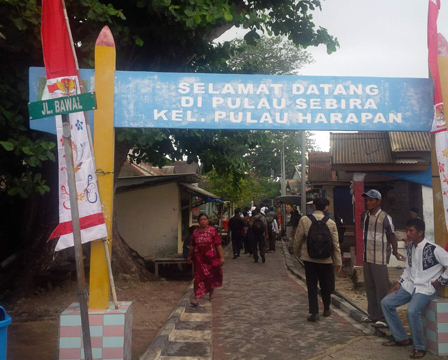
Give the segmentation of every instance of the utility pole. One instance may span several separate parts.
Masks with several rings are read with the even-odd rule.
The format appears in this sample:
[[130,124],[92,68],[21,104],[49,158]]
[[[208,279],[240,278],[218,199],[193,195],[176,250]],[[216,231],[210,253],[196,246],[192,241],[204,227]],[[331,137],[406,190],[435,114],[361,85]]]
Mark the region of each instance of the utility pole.
[[303,215],[306,215],[306,161],[305,157],[306,147],[306,141],[305,132],[303,129],[301,132],[301,164],[302,162],[301,169],[301,179],[302,177],[301,186],[301,211]]
[[[286,189],[285,168],[285,163],[284,142],[284,138],[282,134],[282,138],[283,142],[282,144],[281,161],[281,194],[282,196],[286,195]],[[283,201],[282,206],[282,222],[281,226],[282,228],[282,232],[286,231],[286,205]]]

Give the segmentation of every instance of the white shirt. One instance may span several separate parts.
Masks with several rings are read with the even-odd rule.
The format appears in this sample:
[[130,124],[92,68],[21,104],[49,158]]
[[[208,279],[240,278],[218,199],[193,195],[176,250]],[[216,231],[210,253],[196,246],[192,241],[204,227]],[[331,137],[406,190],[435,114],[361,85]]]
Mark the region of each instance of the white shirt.
[[429,295],[434,294],[436,290],[431,283],[438,280],[441,285],[448,285],[448,269],[444,270],[448,265],[448,252],[438,245],[430,242],[426,238],[415,247],[413,243],[406,246],[407,254],[406,267],[402,275],[398,281],[401,285],[408,293],[413,294],[414,290],[418,293]]
[[272,229],[274,233],[278,234],[279,232],[279,231],[276,219],[275,218],[272,222]]

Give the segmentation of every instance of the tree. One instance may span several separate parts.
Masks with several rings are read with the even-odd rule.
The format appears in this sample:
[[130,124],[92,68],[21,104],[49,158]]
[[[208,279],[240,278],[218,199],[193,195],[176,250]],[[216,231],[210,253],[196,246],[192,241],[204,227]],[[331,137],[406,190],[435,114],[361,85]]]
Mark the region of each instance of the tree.
[[251,173],[243,179],[238,180],[236,187],[232,174],[228,174],[218,175],[214,170],[204,176],[204,185],[205,189],[217,195],[219,195],[222,200],[230,201],[235,207],[242,207],[250,205],[251,201],[259,202],[259,201],[277,196],[279,196],[280,187],[280,183],[269,177],[261,177],[256,174]]
[[[266,131],[258,146],[252,149],[246,158],[249,162],[252,170],[262,176],[268,176],[281,177],[281,156],[283,145],[285,149],[285,171],[287,177],[297,164],[301,162],[301,131]],[[306,151],[312,151],[315,147],[314,140],[311,139],[309,132],[306,132]]]
[[[93,52],[95,40],[105,23],[111,27],[117,46],[117,70],[176,71],[186,70],[193,59],[208,59],[205,70],[217,68],[230,57],[230,45],[214,46],[212,41],[233,26],[244,27],[251,30],[244,38],[251,44],[263,34],[285,36],[295,43],[304,47],[325,44],[329,53],[335,51],[339,43],[324,28],[316,27],[312,20],[312,11],[321,8],[320,0],[286,0],[280,4],[273,0],[256,1],[252,0],[114,0],[106,5],[99,0],[67,0],[66,4],[79,62],[82,67],[93,66]],[[38,224],[36,214],[46,213],[42,210],[51,206],[45,202],[55,200],[54,191],[43,198],[32,196],[33,192],[44,194],[50,190],[45,181],[55,182],[57,165],[47,166],[48,160],[54,160],[54,137],[29,130],[27,125],[28,79],[28,67],[43,65],[40,38],[40,18],[41,8],[36,0],[2,0],[0,4],[0,12],[6,15],[1,19],[0,50],[2,54],[0,63],[0,203],[10,202],[8,196],[30,197],[25,202],[15,201],[21,209],[32,210],[33,224]],[[135,159],[150,159],[156,164],[186,156],[191,160],[201,159],[207,169],[215,168],[219,174],[229,170],[234,174],[235,181],[243,174],[247,164],[233,157],[233,149],[238,142],[253,144],[258,141],[252,132],[209,131],[147,130],[119,130],[117,134],[116,175],[124,162],[128,149],[136,145],[139,149],[134,154]],[[46,234],[30,237],[31,230],[22,236],[29,249],[35,249],[43,245]],[[15,219],[15,227],[23,228],[23,213],[18,213]],[[47,223],[57,222],[57,214],[53,213]],[[44,267],[40,265],[34,272],[37,273]],[[32,266],[29,260],[25,272]],[[51,258],[51,251],[46,255]],[[42,231],[52,231],[48,228]]]
[[307,52],[287,38],[277,37],[267,37],[263,36],[253,44],[249,44],[242,39],[238,39],[231,41],[230,46],[236,49],[232,54],[227,63],[230,68],[237,72],[248,74],[265,74],[288,75],[297,75],[302,67],[313,62],[312,56]]

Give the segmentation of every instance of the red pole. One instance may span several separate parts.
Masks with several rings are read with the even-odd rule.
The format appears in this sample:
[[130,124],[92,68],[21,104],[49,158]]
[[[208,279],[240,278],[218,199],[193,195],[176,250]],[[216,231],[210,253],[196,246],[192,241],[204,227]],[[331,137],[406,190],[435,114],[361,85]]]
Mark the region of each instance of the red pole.
[[363,231],[361,227],[361,217],[362,213],[365,209],[365,202],[362,196],[364,192],[364,178],[365,174],[359,174],[355,173],[353,178],[354,180],[354,196],[355,200],[354,205],[354,212],[355,220],[354,224],[355,230],[355,236],[356,258],[356,266],[363,266],[363,256],[364,246],[363,235]]

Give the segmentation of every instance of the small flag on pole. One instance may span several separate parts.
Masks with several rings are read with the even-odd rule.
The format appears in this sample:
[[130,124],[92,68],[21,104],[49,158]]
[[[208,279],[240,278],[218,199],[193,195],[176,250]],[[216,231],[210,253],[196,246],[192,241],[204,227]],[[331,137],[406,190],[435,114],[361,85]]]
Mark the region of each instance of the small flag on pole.
[[[43,95],[44,100],[48,99],[80,94],[80,86],[78,78],[62,4],[60,0],[43,0],[42,13],[42,40],[44,60],[47,76],[47,83]],[[83,243],[107,237],[107,231],[102,211],[94,165],[92,158],[92,150],[89,144],[86,122],[83,112],[69,114],[72,140],[71,146],[73,154],[79,212],[82,244]],[[74,245],[72,222],[67,174],[67,166],[64,151],[64,139],[62,129],[62,119],[59,114],[56,118],[58,146],[59,182],[59,224],[50,236],[50,240],[59,237],[56,249],[58,251]]]

